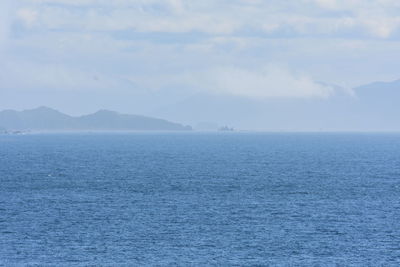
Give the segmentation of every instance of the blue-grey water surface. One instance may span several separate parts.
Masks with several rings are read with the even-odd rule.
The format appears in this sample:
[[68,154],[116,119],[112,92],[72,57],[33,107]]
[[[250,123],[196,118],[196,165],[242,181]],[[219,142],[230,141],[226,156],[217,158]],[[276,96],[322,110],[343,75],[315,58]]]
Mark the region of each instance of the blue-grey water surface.
[[0,265],[14,266],[254,266],[400,266],[400,134],[335,134],[189,133],[135,133],[131,134],[58,134],[0,135]]

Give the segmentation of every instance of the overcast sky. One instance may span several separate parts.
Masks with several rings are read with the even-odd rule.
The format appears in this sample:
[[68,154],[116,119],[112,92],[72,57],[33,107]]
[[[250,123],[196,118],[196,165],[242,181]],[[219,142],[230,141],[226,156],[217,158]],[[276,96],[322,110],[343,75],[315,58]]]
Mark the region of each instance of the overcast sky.
[[[9,108],[23,109],[39,105],[48,105],[78,114],[101,108],[111,108],[128,112],[142,112],[196,93],[231,95],[257,99],[278,97],[293,98],[329,98],[333,90],[332,86],[320,84],[334,84],[348,88],[378,80],[388,81],[400,78],[400,1],[394,0],[166,0],[1,0],[0,8],[0,109]],[[129,103],[136,103],[133,108]]]

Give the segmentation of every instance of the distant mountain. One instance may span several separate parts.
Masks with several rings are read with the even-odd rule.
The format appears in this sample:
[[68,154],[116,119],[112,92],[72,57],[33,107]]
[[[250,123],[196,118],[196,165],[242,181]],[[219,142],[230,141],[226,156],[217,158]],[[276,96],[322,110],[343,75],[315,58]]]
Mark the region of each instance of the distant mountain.
[[210,121],[217,125],[230,125],[238,129],[244,129],[270,131],[400,131],[400,80],[390,82],[376,82],[348,90],[335,86],[331,86],[334,90],[334,94],[327,98],[274,98],[258,99],[235,96],[203,94],[195,95],[173,105],[166,106],[153,112],[152,116],[162,116],[167,119],[173,119],[188,123]]
[[363,100],[364,102],[373,103],[380,104],[378,103],[386,104],[395,103],[397,107],[400,97],[400,79],[392,82],[376,82],[354,88],[355,93],[358,97],[358,98]]
[[399,93],[400,89],[400,79],[390,82],[375,82],[365,85],[360,86],[355,88],[355,90],[361,92],[363,91],[363,93],[368,92],[376,92],[378,89],[378,93],[380,91],[387,91]]
[[121,114],[113,111],[101,110],[93,114],[77,117],[70,116],[53,109],[45,107],[40,107],[35,109],[22,111],[6,110],[0,112],[0,125],[8,130],[26,130],[49,131],[71,131],[78,130],[119,131],[151,131],[155,130],[166,131],[178,131],[191,130],[191,126],[185,126],[165,120],[142,116]]

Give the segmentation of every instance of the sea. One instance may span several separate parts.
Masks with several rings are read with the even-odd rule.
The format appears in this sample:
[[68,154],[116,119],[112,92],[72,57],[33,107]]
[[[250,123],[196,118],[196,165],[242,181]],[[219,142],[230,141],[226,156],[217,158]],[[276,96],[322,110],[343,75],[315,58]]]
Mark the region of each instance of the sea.
[[0,266],[400,266],[400,133],[252,133],[248,132],[192,133],[86,133],[0,135]]

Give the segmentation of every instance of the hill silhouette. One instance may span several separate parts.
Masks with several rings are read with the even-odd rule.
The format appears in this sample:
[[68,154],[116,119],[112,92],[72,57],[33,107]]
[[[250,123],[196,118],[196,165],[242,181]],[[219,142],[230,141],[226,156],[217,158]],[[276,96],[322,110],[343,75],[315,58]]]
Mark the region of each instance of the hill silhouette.
[[21,111],[9,110],[0,111],[0,125],[6,129],[11,130],[56,131],[84,131],[88,130],[99,131],[180,131],[191,130],[191,126],[186,126],[161,119],[137,115],[121,114],[113,111],[101,110],[92,114],[76,117],[70,116],[53,109],[46,107],[41,107],[34,109]]
[[240,96],[215,94],[199,93],[171,105],[165,106],[151,113],[153,115],[188,123],[208,121],[218,125],[230,125],[238,129],[247,129],[265,131],[400,131],[400,122],[399,118],[400,110],[398,103],[400,96],[400,80],[389,82],[376,82],[351,89],[346,89],[334,85],[330,85],[334,90],[331,96],[324,98],[248,98]]

